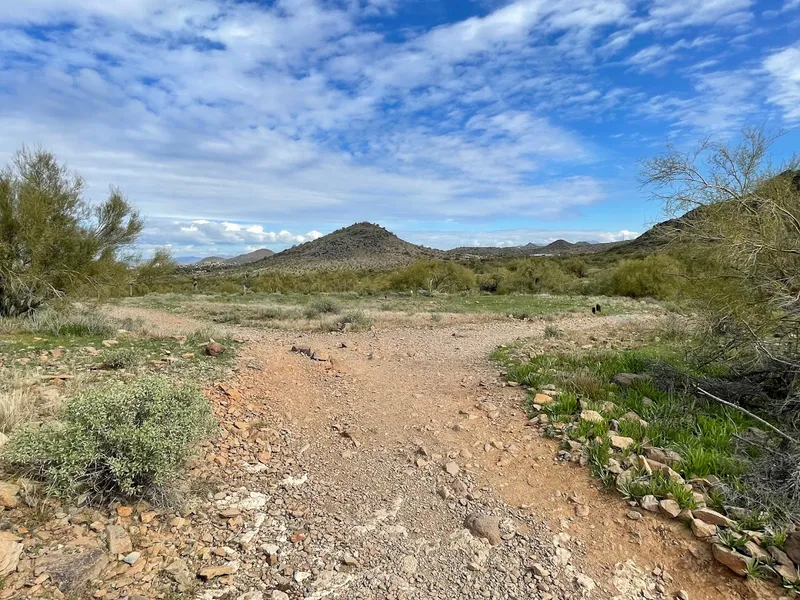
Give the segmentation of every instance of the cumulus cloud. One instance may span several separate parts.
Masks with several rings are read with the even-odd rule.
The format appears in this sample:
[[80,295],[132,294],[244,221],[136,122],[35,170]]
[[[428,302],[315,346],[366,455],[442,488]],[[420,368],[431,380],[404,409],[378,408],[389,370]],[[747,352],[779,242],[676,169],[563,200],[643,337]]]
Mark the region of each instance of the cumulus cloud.
[[462,231],[440,232],[411,232],[398,234],[404,239],[427,246],[442,249],[450,249],[458,247],[510,247],[521,246],[531,243],[538,245],[546,245],[557,240],[563,239],[570,242],[585,242],[600,243],[621,241],[635,239],[640,233],[628,230],[614,231],[590,230],[552,230],[518,229],[512,230],[467,232]]
[[[0,95],[0,161],[24,143],[37,143],[53,151],[86,177],[92,199],[104,196],[109,183],[118,184],[149,218],[148,240],[184,234],[202,235],[203,243],[294,243],[310,234],[289,234],[266,224],[294,224],[291,229],[304,232],[314,224],[363,220],[416,221],[579,218],[584,207],[610,201],[617,182],[609,173],[610,161],[636,160],[635,150],[604,147],[605,126],[627,127],[631,118],[640,119],[654,137],[678,127],[702,134],[730,126],[759,113],[766,98],[790,119],[796,118],[794,49],[772,50],[763,64],[732,66],[728,57],[745,32],[756,36],[752,0],[564,0],[517,0],[468,3],[466,17],[449,21],[438,0],[411,6],[421,18],[402,20],[410,5],[400,0],[278,0],[269,4],[220,0],[29,0],[0,3],[0,58],[4,64]],[[699,64],[714,65],[715,72],[693,70]],[[163,231],[163,223],[181,223],[176,231]],[[650,73],[669,74],[654,84]],[[242,226],[225,232],[223,223]]]

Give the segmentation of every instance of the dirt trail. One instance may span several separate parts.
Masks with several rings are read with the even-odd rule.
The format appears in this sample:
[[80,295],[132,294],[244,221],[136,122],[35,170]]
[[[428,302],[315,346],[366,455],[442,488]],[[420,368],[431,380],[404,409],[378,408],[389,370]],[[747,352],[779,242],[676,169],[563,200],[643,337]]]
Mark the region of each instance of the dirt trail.
[[[432,328],[402,328],[350,334],[306,334],[290,332],[246,332],[237,375],[214,392],[225,433],[210,449],[201,469],[223,490],[214,496],[217,507],[245,506],[245,532],[256,532],[236,557],[239,571],[225,582],[230,592],[262,591],[265,598],[383,598],[537,598],[557,600],[572,598],[672,598],[681,589],[693,600],[775,597],[772,590],[736,579],[713,561],[707,546],[695,540],[683,526],[652,516],[635,522],[626,517],[628,508],[620,496],[605,494],[584,468],[554,462],[557,446],[526,425],[522,390],[504,386],[487,356],[496,346],[522,338],[540,338],[545,346],[617,345],[635,340],[658,320],[653,314],[599,318],[567,317],[556,324],[566,333],[564,341],[544,340],[544,323],[482,322]],[[503,541],[493,547],[466,531],[463,521],[472,513],[498,518]],[[331,362],[317,362],[289,350],[296,343],[330,354]],[[247,498],[263,498],[267,508],[249,507]],[[215,541],[229,535],[223,528],[213,533]]]

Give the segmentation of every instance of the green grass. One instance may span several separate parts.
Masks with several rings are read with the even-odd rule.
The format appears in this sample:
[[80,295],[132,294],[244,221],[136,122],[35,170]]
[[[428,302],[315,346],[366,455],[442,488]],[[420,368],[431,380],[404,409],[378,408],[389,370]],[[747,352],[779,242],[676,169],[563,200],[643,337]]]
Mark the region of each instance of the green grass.
[[[742,481],[758,451],[758,447],[739,445],[737,437],[758,424],[740,412],[682,391],[680,387],[661,387],[650,380],[638,381],[627,387],[620,387],[611,382],[618,372],[641,374],[678,372],[715,375],[724,371],[724,366],[713,365],[699,369],[685,361],[681,346],[664,342],[629,351],[594,350],[528,357],[524,345],[499,348],[491,357],[505,367],[507,379],[529,387],[532,392],[527,406],[532,417],[537,414],[532,405],[533,393],[552,383],[561,393],[553,403],[542,408],[553,422],[572,423],[564,430],[570,438],[584,442],[608,437],[610,421],[617,421],[617,434],[635,440],[633,448],[621,454],[640,452],[646,444],[676,451],[681,455],[681,462],[673,467],[686,479],[716,476],[740,497],[748,498]],[[624,491],[630,497],[636,499],[648,494],[661,498],[672,497],[684,508],[692,507],[695,501],[690,491],[657,473],[651,479],[631,482]],[[588,450],[590,467],[596,476],[602,477],[607,458],[603,449],[593,447]],[[593,423],[579,420],[580,403],[604,413],[605,423]],[[709,505],[724,512],[726,497],[722,492],[712,490],[709,494]],[[749,525],[763,529],[769,520],[757,510]],[[637,419],[624,418],[629,413],[636,413]]]

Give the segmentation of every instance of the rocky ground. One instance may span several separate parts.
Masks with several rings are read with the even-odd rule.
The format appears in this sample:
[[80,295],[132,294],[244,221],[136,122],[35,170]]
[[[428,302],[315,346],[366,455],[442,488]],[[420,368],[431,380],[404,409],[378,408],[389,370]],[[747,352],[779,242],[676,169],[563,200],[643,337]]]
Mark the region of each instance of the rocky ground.
[[[5,579],[0,598],[78,598],[283,600],[290,599],[523,599],[721,599],[776,597],[774,588],[743,583],[714,562],[708,547],[677,523],[653,516],[632,521],[622,498],[602,492],[584,469],[557,461],[557,446],[527,424],[520,389],[506,386],[486,356],[497,346],[521,337],[541,339],[541,350],[594,345],[625,347],[640,343],[643,330],[658,325],[659,314],[596,318],[571,316],[557,323],[566,337],[546,340],[543,322],[460,323],[451,327],[408,327],[357,333],[239,332],[246,339],[234,371],[208,391],[222,425],[219,436],[206,445],[182,481],[175,482],[174,497],[163,506],[143,503],[100,510],[30,500],[36,509],[25,507],[26,489],[0,489],[0,503],[5,503],[0,541],[0,557],[18,564]],[[152,312],[145,314],[165,329],[188,323]]]

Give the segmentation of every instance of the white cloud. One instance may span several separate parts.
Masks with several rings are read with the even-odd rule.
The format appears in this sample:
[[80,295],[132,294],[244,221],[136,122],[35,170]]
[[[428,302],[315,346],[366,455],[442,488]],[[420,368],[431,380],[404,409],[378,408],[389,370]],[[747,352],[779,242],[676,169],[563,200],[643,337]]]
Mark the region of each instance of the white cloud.
[[[612,153],[596,141],[603,123],[637,114],[655,125],[707,131],[729,127],[756,110],[760,84],[749,70],[704,72],[688,67],[657,92],[643,88],[636,74],[672,69],[678,60],[689,62],[752,19],[752,0],[651,0],[519,0],[485,3],[477,16],[432,27],[389,31],[378,19],[401,13],[408,3],[398,0],[277,0],[271,3],[246,3],[223,0],[30,0],[0,3],[0,56],[3,60],[3,84],[0,88],[0,161],[23,143],[41,143],[87,177],[92,198],[101,198],[110,183],[119,184],[150,218],[152,235],[158,222],[180,222],[173,235],[203,235],[209,244],[224,234],[238,237],[236,243],[296,243],[297,236],[266,224],[372,221],[565,217],[608,198],[611,186],[599,164]],[[794,98],[791,57],[777,53],[763,65],[775,78],[769,98],[791,116]],[[607,76],[610,69],[628,69],[620,79]],[[708,55],[703,63],[716,66],[718,55]]]
[[597,243],[601,243],[628,240],[636,238],[640,233],[628,230],[616,231],[590,230],[579,230],[514,229],[510,230],[468,232],[464,231],[438,232],[401,232],[397,235],[411,242],[441,249],[450,249],[458,247],[507,247],[522,246],[529,243],[540,245],[546,245],[557,240],[563,239],[574,243],[582,241]]
[[763,65],[765,69],[771,78],[771,82],[769,90],[769,100],[783,109],[786,118],[791,121],[797,121],[800,117],[800,44],[785,48],[767,57]]

